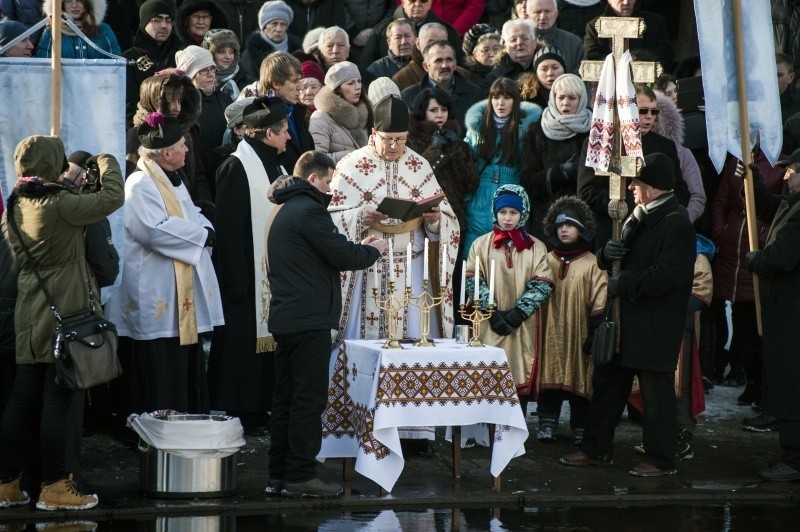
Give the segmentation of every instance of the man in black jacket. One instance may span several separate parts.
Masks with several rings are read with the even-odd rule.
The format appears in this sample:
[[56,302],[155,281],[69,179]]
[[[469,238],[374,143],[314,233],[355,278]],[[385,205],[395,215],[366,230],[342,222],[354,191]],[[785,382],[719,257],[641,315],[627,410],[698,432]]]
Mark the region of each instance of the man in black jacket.
[[351,242],[337,230],[327,210],[331,198],[328,194],[335,164],[327,155],[311,150],[300,157],[294,169],[295,176],[283,178],[270,186],[269,198],[276,206],[270,213],[265,226],[265,247],[267,255],[267,271],[271,295],[268,325],[278,344],[275,356],[276,380],[272,417],[268,494],[281,494],[288,497],[334,497],[341,494],[341,486],[323,482],[316,475],[316,457],[321,448],[322,428],[321,417],[327,401],[328,375],[333,333],[338,328],[341,312],[340,271],[364,269],[372,265],[387,248],[388,241],[372,236],[358,244]]
[[609,271],[614,261],[621,260],[621,272],[608,278],[609,297],[618,297],[620,306],[620,348],[608,365],[594,366],[593,395],[581,450],[562,457],[560,463],[570,466],[587,466],[613,463],[613,437],[631,391],[634,376],[638,377],[644,402],[643,427],[645,458],[629,472],[634,476],[650,477],[675,474],[677,461],[677,413],[674,386],[674,376],[686,318],[686,304],[691,292],[695,255],[695,235],[691,222],[672,191],[675,180],[672,160],[658,152],[645,157],[646,166],[628,188],[634,193],[636,208],[623,225],[621,241],[609,240],[598,255],[598,266]]

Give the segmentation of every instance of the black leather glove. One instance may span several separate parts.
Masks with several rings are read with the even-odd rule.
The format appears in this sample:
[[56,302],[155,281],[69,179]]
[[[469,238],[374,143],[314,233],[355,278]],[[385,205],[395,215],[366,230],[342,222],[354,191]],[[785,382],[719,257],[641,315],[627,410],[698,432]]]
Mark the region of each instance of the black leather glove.
[[[735,176],[740,179],[744,179],[746,173],[744,164],[741,160],[737,160],[735,172]],[[761,173],[760,169],[756,163],[750,163],[749,167],[752,173],[754,180],[758,179],[763,180],[763,177]]]
[[603,259],[607,262],[613,262],[622,259],[625,255],[627,250],[621,241],[615,240],[609,240],[602,249]]
[[504,317],[505,312],[499,311],[495,311],[491,316],[489,320],[489,324],[492,331],[501,336],[508,336],[513,332],[513,328],[507,323]]
[[608,295],[611,297],[615,297],[619,295],[619,275],[611,275],[608,280]]
[[212,247],[214,246],[216,242],[215,237],[215,232],[212,228],[206,227],[207,233],[207,237],[205,242],[204,247]]
[[223,296],[226,302],[234,304],[238,304],[243,303],[246,296],[246,287],[243,285],[239,286],[235,286],[226,288],[223,292]]
[[746,266],[748,270],[748,271],[753,272],[754,267],[753,266],[753,262],[755,258],[761,252],[759,251],[750,251],[745,254],[745,256]]
[[558,165],[563,175],[569,179],[574,180],[578,179],[577,178],[578,165],[577,161],[570,158],[571,159]]
[[452,144],[458,141],[458,137],[454,131],[450,129],[444,129],[441,133],[445,140],[448,145]]
[[213,223],[214,222],[215,208],[215,204],[208,200],[199,200],[194,202],[194,205],[200,209],[203,216]]
[[517,328],[524,322],[527,317],[523,311],[517,307],[515,307],[506,312],[505,317],[505,321],[513,328]]
[[441,131],[437,131],[432,134],[431,140],[431,145],[439,150],[443,149],[447,142],[442,132]]

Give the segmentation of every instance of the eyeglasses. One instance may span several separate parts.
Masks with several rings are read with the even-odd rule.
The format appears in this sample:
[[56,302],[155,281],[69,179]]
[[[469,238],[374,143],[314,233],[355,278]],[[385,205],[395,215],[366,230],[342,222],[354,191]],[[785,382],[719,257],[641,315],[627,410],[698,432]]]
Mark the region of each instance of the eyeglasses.
[[430,0],[408,0],[409,2],[409,4],[419,3],[420,4],[426,4],[430,2]]
[[199,21],[211,20],[212,16],[208,14],[192,14],[191,17],[192,20]]
[[645,115],[649,114],[653,116],[658,116],[660,112],[660,110],[656,108],[645,108],[639,107],[638,111],[640,115]]
[[390,137],[386,137],[376,132],[376,136],[380,138],[382,142],[383,142],[390,146],[394,144],[398,146],[401,146],[405,144],[407,140],[407,137],[395,137],[397,138]]
[[150,19],[150,22],[159,23],[169,24],[169,25],[173,24],[173,21],[171,17],[167,16],[162,16],[158,15],[160,16],[155,16]]
[[205,75],[215,75],[216,73],[216,67],[214,66],[204,68],[199,71],[198,70],[198,74]]

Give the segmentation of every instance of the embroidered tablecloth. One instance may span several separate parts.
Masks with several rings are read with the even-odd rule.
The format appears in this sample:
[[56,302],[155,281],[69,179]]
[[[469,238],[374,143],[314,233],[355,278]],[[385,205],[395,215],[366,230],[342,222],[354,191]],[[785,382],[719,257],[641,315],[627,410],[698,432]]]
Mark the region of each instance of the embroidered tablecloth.
[[418,348],[403,345],[404,349],[382,349],[383,340],[346,340],[332,367],[327,408],[323,416],[323,439],[319,458],[356,457],[355,470],[374,481],[390,492],[404,466],[398,427],[467,425],[489,423],[496,425],[490,471],[493,476],[498,476],[512,458],[523,454],[528,432],[519,403],[513,378],[504,351],[495,347],[470,348],[450,340],[436,340],[436,347]]

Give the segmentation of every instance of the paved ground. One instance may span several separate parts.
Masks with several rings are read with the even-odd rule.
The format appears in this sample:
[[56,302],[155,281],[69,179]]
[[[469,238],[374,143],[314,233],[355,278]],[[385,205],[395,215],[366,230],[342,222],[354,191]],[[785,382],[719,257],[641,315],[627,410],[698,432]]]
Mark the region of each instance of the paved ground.
[[[569,468],[557,464],[558,456],[574,450],[566,421],[562,420],[562,438],[551,444],[540,443],[532,435],[526,444],[527,454],[512,461],[503,474],[501,492],[492,491],[488,468],[488,449],[480,448],[463,451],[463,477],[457,481],[452,478],[450,446],[440,438],[435,442],[436,456],[429,458],[410,458],[392,493],[383,495],[375,484],[356,473],[343,498],[324,502],[271,499],[264,496],[269,438],[249,438],[239,457],[238,496],[223,499],[171,500],[149,500],[137,494],[139,451],[107,435],[99,434],[84,438],[84,483],[99,494],[101,502],[95,509],[80,513],[81,518],[94,520],[145,519],[158,516],[248,514],[261,514],[299,509],[332,510],[373,510],[419,506],[501,507],[556,504],[583,505],[621,505],[642,503],[685,504],[733,502],[741,504],[796,503],[800,500],[800,483],[771,483],[761,481],[756,473],[779,451],[777,433],[758,434],[742,431],[740,421],[743,416],[752,414],[751,409],[734,405],[741,389],[717,387],[708,397],[707,413],[702,416],[695,435],[695,458],[680,463],[678,475],[653,479],[642,479],[629,476],[627,471],[640,460],[631,447],[640,440],[640,428],[627,420],[621,424],[617,433],[615,466],[593,468]],[[43,518],[44,513],[31,509],[0,510],[0,522],[32,522]],[[338,480],[342,470],[340,460],[331,460],[322,466],[320,472],[325,480]],[[529,415],[529,429],[535,429],[535,419]],[[67,517],[47,513],[48,518]]]

